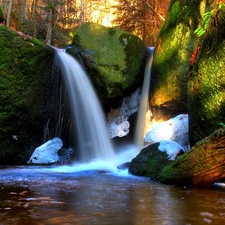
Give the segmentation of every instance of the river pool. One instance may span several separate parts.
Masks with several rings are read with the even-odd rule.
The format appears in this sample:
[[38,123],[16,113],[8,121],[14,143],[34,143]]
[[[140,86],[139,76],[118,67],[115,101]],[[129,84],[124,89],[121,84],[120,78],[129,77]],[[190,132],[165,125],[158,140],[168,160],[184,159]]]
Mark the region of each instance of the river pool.
[[217,187],[206,188],[186,187],[181,187],[161,184],[148,178],[138,177],[130,175],[126,172],[117,173],[105,170],[93,170],[81,171],[65,170],[65,167],[33,167],[21,166],[19,167],[6,167],[0,169],[0,225],[60,225],[85,224],[98,225],[104,224],[111,225],[144,225],[148,224],[153,225],[194,225],[209,224],[218,225],[225,224],[225,189]]

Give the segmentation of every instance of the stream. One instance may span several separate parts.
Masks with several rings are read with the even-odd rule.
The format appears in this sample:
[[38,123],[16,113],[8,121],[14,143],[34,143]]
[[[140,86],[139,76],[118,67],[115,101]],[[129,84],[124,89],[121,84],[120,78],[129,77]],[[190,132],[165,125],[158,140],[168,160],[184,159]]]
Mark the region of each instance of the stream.
[[111,225],[144,225],[148,224],[153,225],[196,225],[207,224],[220,225],[225,223],[225,189],[216,186],[208,188],[186,187],[181,187],[161,184],[148,178],[132,176],[126,171],[114,171],[102,169],[94,170],[90,169],[77,171],[66,167],[14,166],[16,167],[0,167],[0,225],[60,225],[85,224],[100,225],[104,224]]

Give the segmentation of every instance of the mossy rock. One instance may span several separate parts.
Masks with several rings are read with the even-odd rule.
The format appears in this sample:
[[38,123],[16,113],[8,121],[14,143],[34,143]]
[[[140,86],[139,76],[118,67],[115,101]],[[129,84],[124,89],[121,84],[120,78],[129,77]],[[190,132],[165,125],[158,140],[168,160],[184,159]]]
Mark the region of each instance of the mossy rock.
[[170,115],[164,119],[170,118],[181,113],[186,113],[188,108],[187,103],[187,77],[189,69],[189,60],[195,48],[198,44],[198,37],[194,34],[194,30],[196,29],[201,17],[200,6],[201,1],[199,0],[191,3],[187,1],[172,0],[165,21],[160,31],[157,44],[155,51],[153,63],[151,86],[151,106],[157,109],[161,109],[166,111],[166,114],[170,113]]
[[158,149],[160,143],[156,143],[152,144],[142,149],[140,153],[132,160],[129,168],[129,172],[135,175],[140,176],[146,176],[151,178],[152,179],[157,179],[160,173],[164,167],[170,163],[170,161],[166,152],[163,152]]
[[43,136],[44,125],[49,118],[47,113],[51,94],[51,74],[54,56],[54,50],[37,40],[20,33],[17,33],[9,29],[4,26],[0,26],[0,125],[0,141],[1,145],[0,152],[0,164],[20,164],[25,163],[33,149],[40,143]]
[[225,71],[225,7],[223,7],[215,13],[209,26],[201,42],[201,48],[196,59],[196,63],[193,67],[190,73],[188,85],[189,101],[190,128],[189,128],[190,142],[192,146],[198,141],[204,138],[219,128],[223,124],[225,123],[225,75],[224,77]]
[[225,178],[225,172],[224,174],[225,166],[225,129],[219,129],[214,132],[207,137],[196,143],[191,150],[184,154],[180,156],[169,164],[164,167],[159,176],[159,181],[164,183],[176,185],[187,185],[206,186],[210,186],[219,181]]
[[76,49],[76,53],[70,50],[78,59],[82,57],[82,63],[91,79],[99,96],[103,103],[107,102],[111,98],[123,97],[124,95],[129,94],[137,88],[137,87],[142,85],[146,59],[148,56],[147,48],[142,40],[136,36],[116,28],[110,28],[94,23],[85,23],[76,30],[72,45],[72,47]]

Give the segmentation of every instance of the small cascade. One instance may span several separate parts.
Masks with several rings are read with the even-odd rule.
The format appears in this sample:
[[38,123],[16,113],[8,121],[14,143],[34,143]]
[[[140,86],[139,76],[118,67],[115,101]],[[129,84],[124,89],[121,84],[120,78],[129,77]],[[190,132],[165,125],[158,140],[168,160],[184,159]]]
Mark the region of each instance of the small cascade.
[[137,151],[139,152],[143,146],[144,142],[144,131],[145,125],[146,115],[148,108],[148,102],[150,83],[151,75],[151,71],[153,59],[154,51],[154,47],[149,47],[149,56],[145,70],[144,79],[142,89],[141,98],[138,113],[136,127],[134,140],[134,144]]
[[71,105],[72,115],[75,122],[76,134],[76,138],[78,145],[79,159],[82,162],[89,162],[93,160],[104,160],[111,161],[114,157],[114,150],[111,141],[109,137],[105,119],[103,111],[100,104],[97,96],[92,85],[83,69],[75,59],[70,55],[64,51],[66,50],[56,49],[56,55],[58,64],[68,90]]

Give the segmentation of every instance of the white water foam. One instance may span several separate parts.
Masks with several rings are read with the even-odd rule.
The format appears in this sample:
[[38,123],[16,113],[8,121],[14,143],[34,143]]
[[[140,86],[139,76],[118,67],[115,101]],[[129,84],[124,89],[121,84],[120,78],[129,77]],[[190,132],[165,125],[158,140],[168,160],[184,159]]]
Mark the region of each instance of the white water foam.
[[130,145],[123,147],[123,149],[119,153],[115,155],[115,157],[110,160],[107,161],[99,159],[95,159],[90,162],[86,163],[74,163],[73,165],[69,166],[68,165],[64,166],[60,166],[52,168],[46,169],[52,172],[66,173],[70,173],[86,171],[97,171],[108,172],[115,175],[122,176],[131,176],[133,175],[129,174],[128,168],[120,169],[118,167],[126,163],[128,163],[136,156],[135,154],[135,150],[134,146]]

